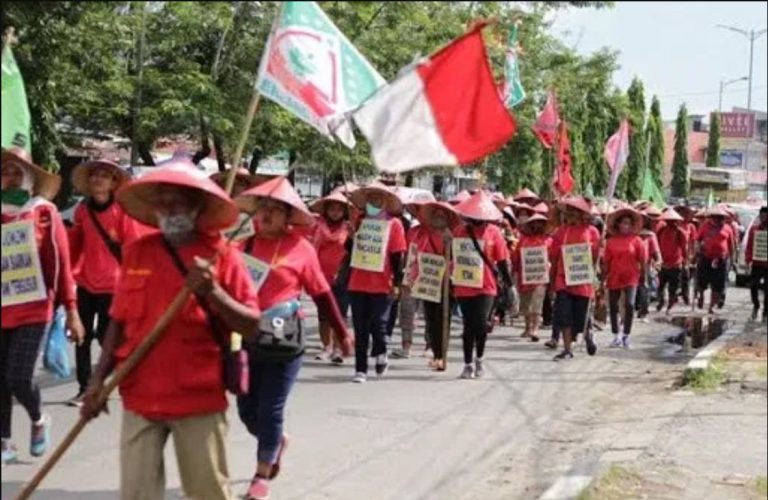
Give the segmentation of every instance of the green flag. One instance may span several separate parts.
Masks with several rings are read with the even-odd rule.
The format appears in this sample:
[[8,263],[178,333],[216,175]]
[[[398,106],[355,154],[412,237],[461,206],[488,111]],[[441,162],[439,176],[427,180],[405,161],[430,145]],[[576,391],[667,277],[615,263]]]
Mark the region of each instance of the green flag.
[[22,77],[11,50],[10,46],[6,44],[2,53],[2,102],[2,147],[7,148],[13,146],[17,146],[29,151],[31,150],[30,129],[30,116]]
[[512,108],[522,102],[526,96],[520,78],[518,59],[517,26],[513,24],[510,28],[506,53],[505,70],[505,81],[501,90],[502,98],[508,108]]
[[591,182],[588,182],[585,191],[585,196],[590,198],[591,199],[595,198],[594,197],[594,191],[593,186]]
[[646,165],[644,173],[641,199],[650,201],[655,205],[660,208],[665,205],[665,201],[663,193],[654,180],[650,167]]

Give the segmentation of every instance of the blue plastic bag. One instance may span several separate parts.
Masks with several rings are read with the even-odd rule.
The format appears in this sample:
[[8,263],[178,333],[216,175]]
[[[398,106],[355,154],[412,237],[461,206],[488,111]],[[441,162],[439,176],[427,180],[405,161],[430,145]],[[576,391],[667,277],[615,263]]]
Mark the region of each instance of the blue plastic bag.
[[54,319],[49,330],[43,358],[43,367],[59,378],[66,378],[70,376],[71,372],[71,365],[68,352],[68,347],[69,343],[66,334],[66,315],[63,307],[59,307],[55,312]]

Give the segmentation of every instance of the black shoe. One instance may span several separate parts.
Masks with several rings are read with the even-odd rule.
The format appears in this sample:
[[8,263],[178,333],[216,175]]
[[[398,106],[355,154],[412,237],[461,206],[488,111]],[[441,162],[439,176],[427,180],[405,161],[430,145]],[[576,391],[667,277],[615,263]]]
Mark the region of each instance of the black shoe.
[[86,391],[82,389],[77,392],[76,396],[75,396],[66,402],[67,406],[76,407],[82,407],[83,403],[83,397]]
[[754,307],[752,311],[750,320],[752,321],[756,321],[757,319],[758,314],[759,310],[759,307]]
[[663,309],[664,305],[664,301],[663,300],[659,300],[656,307],[656,311],[659,312]]
[[545,342],[544,346],[550,349],[556,349],[557,347],[557,342],[553,340],[548,340],[550,341]]
[[380,377],[385,375],[387,371],[388,367],[388,360],[386,354],[381,356],[377,357],[375,368],[375,373]]
[[589,356],[594,356],[597,352],[597,346],[595,342],[594,341],[592,333],[587,335],[585,335],[585,340],[587,352]]
[[575,356],[569,351],[564,350],[553,358],[554,361],[558,361],[567,359],[571,359]]

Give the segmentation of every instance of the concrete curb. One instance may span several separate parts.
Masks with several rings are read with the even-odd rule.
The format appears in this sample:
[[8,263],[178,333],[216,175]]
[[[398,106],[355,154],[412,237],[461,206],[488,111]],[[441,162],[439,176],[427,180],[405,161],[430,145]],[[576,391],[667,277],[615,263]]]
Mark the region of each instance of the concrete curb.
[[728,342],[744,331],[744,328],[731,328],[725,332],[719,337],[710,343],[703,349],[691,360],[686,365],[686,371],[697,371],[706,370],[710,365],[715,356],[726,346]]

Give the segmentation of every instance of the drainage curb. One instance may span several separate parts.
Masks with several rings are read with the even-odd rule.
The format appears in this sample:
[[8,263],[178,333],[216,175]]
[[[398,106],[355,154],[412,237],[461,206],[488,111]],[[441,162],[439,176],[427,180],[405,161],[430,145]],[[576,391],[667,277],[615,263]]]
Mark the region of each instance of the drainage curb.
[[706,370],[710,365],[713,359],[723,348],[731,340],[743,332],[743,328],[739,329],[733,328],[728,330],[716,339],[710,343],[703,349],[691,360],[686,364],[686,370],[695,371],[699,371]]

